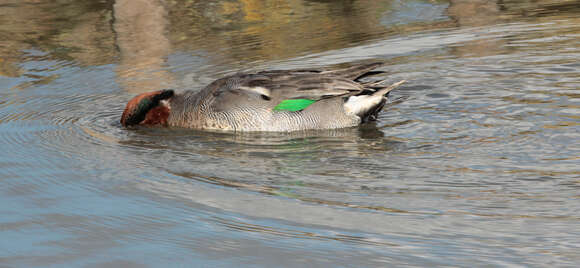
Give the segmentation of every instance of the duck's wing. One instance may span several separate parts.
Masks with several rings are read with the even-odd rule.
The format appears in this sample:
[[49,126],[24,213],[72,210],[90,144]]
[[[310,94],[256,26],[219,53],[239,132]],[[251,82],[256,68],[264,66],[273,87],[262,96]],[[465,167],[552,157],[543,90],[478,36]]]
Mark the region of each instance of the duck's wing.
[[378,63],[352,66],[348,68],[335,70],[313,69],[287,70],[266,71],[250,74],[238,74],[218,80],[209,86],[214,98],[212,106],[216,111],[247,107],[263,107],[281,110],[300,110],[321,99],[335,97],[356,95],[368,90],[374,90],[355,80],[377,67]]
[[260,73],[274,74],[279,73],[319,73],[328,76],[340,77],[343,78],[356,81],[368,76],[373,75],[384,73],[384,71],[372,71],[379,67],[386,64],[383,62],[371,62],[373,63],[368,63],[351,65],[347,67],[343,68],[321,68],[285,70],[264,71]]
[[251,107],[269,108],[273,109],[279,104],[287,100],[309,100],[310,104],[324,98],[354,95],[366,90],[364,86],[354,81],[338,77],[330,76],[318,73],[294,73],[286,72],[284,73],[264,73],[237,75],[226,78],[212,88],[213,101],[212,106],[214,111],[226,110],[238,108]]
[[372,62],[374,63],[352,65],[348,67],[330,70],[326,70],[322,71],[323,74],[336,76],[356,81],[358,81],[363,78],[373,75],[385,73],[385,71],[372,71],[385,64],[382,62]]

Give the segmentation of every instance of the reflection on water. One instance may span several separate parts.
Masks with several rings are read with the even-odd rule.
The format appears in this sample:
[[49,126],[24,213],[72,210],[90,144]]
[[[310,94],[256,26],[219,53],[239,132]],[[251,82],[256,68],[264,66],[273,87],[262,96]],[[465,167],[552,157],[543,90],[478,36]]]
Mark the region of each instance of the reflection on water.
[[170,50],[170,42],[165,35],[167,31],[167,11],[161,0],[120,0],[115,2],[113,8],[116,43],[121,57],[117,72],[121,83],[124,89],[132,93],[141,93],[156,90],[160,88],[166,88],[172,81],[171,75],[166,69],[166,60]]
[[[484,1],[403,1],[395,0],[321,1],[299,0],[271,1],[237,0],[211,1],[118,0],[114,1],[12,1],[0,3],[0,187],[0,263],[10,266],[165,266],[169,262],[192,266],[336,266],[472,266],[474,262],[487,266],[574,266],[580,259],[578,248],[580,169],[580,121],[579,88],[580,26],[578,1]],[[383,59],[389,80],[411,81],[393,93],[377,122],[356,128],[290,133],[237,133],[151,128],[123,129],[117,121],[127,100],[137,93],[161,88],[198,89],[227,73],[246,70],[334,65]]]

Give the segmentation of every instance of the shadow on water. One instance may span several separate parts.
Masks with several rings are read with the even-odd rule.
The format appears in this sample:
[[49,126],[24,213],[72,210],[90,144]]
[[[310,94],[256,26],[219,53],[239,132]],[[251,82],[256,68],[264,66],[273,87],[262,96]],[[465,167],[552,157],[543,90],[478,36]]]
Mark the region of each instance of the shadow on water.
[[[125,140],[120,140],[119,144],[136,148],[135,152],[155,153],[159,150],[163,150],[165,154],[176,157],[158,159],[155,164],[161,167],[167,167],[176,162],[180,162],[186,165],[179,165],[177,170],[167,170],[173,173],[179,173],[183,170],[193,170],[208,177],[216,172],[229,175],[234,180],[245,179],[247,183],[259,185],[268,184],[293,184],[302,181],[299,177],[311,175],[334,177],[340,175],[340,166],[349,164],[343,162],[350,158],[362,160],[375,154],[383,154],[390,151],[403,150],[404,143],[384,137],[384,133],[374,125],[368,124],[360,128],[353,128],[329,130],[318,130],[284,133],[269,133],[265,132],[249,133],[208,132],[180,129],[167,129],[145,128],[135,129]],[[197,162],[201,160],[203,167],[188,167],[187,163]],[[209,163],[207,158],[215,159],[215,166]],[[235,179],[237,173],[246,174]]]

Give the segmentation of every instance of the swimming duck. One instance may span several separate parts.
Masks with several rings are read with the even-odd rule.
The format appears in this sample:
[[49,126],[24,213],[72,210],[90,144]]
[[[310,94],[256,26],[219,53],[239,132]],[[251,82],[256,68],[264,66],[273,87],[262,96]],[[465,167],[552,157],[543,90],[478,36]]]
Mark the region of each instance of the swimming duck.
[[389,86],[383,86],[384,81],[372,82],[361,82],[362,78],[384,72],[372,71],[383,63],[357,64],[347,68],[330,70],[322,69],[305,69],[265,71],[250,73],[239,73],[216,80],[200,91],[185,91],[179,94],[170,89],[140,94],[129,101],[122,115],[121,124],[126,127],[136,125],[154,125],[211,130],[250,131],[294,131],[312,129],[326,129],[352,127],[368,121],[375,120],[386,102],[387,93],[406,81],[400,81]]

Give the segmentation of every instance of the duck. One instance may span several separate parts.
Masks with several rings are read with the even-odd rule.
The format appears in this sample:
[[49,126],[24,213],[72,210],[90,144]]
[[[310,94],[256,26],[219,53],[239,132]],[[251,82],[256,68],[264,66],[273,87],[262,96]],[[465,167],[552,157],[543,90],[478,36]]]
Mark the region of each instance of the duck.
[[332,68],[277,70],[237,73],[214,81],[201,90],[188,90],[178,93],[171,89],[167,89],[139,94],[128,101],[122,114],[120,122],[123,127],[142,126],[154,126],[241,132],[263,131],[272,132],[286,132],[317,129],[332,129],[354,127],[363,123],[376,120],[387,100],[388,93],[407,81],[403,80],[387,86],[384,80],[369,82],[362,79],[385,71],[373,71],[384,64],[380,62],[363,64],[356,64],[343,68]]

